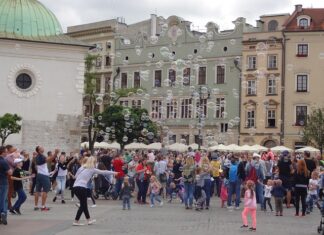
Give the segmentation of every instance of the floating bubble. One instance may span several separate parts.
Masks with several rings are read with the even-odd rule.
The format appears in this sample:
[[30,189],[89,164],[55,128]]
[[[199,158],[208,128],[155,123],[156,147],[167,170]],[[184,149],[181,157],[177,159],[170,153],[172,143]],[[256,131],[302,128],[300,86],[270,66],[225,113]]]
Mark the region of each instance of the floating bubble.
[[158,42],[158,37],[154,35],[150,37],[150,43],[154,45]]
[[151,66],[151,61],[146,61],[145,64],[147,67]]
[[117,94],[115,92],[111,92],[110,95],[111,98],[116,98]]
[[199,38],[199,42],[201,43],[205,43],[207,39],[205,35],[201,35]]
[[137,89],[136,93],[138,96],[142,96],[144,94],[144,90],[142,89]]
[[231,39],[230,42],[231,45],[235,45],[236,43],[236,39]]
[[214,35],[213,31],[210,31],[206,33],[207,38],[210,40],[212,40]]
[[147,136],[148,132],[148,131],[145,127],[141,132],[142,136]]
[[165,61],[161,60],[157,62],[156,65],[157,68],[160,69],[163,67],[164,63],[164,62]]
[[128,137],[127,136],[123,136],[122,140],[123,142],[127,142],[128,141]]
[[102,120],[102,116],[100,115],[97,117],[100,122]]
[[125,116],[129,116],[131,113],[129,109],[128,108],[124,108],[122,111],[122,114]]
[[213,88],[212,90],[212,94],[215,95],[221,94],[220,93],[220,89],[218,88]]
[[142,48],[141,50],[140,46],[135,46],[135,49],[136,55],[140,56],[142,52]]
[[164,57],[169,58],[170,52],[170,51],[168,47],[161,47],[160,50],[161,55]]
[[147,56],[149,59],[153,59],[154,57],[154,53],[150,52],[147,54]]
[[147,134],[147,138],[151,140],[154,138],[154,133],[152,132],[148,132]]
[[95,101],[97,105],[102,105],[103,103],[103,97],[97,97]]

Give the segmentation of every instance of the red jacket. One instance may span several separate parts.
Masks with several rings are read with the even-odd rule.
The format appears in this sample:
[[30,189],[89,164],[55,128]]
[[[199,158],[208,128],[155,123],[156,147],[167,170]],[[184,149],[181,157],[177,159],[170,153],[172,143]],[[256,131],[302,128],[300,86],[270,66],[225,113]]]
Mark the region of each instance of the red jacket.
[[113,167],[115,172],[119,172],[118,173],[116,176],[117,179],[124,177],[125,175],[123,168],[124,163],[123,160],[119,159],[115,159],[113,162]]

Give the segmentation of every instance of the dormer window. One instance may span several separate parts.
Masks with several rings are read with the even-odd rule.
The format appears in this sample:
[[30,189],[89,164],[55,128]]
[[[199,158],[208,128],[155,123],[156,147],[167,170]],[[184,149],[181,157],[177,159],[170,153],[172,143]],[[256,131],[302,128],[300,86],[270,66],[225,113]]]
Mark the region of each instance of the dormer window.
[[301,16],[297,18],[297,24],[299,27],[303,29],[304,28],[308,28],[310,26],[311,18],[308,16],[307,16],[303,15],[305,16]]

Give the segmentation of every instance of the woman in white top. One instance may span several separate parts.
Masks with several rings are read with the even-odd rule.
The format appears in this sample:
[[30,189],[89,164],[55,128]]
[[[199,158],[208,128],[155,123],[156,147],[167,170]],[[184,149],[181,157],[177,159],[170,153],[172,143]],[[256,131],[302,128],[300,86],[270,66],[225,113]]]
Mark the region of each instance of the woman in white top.
[[87,160],[84,165],[81,166],[77,172],[75,176],[76,178],[73,188],[75,194],[79,200],[80,202],[80,206],[77,212],[73,225],[77,226],[82,225],[79,221],[82,214],[83,213],[84,213],[87,220],[88,225],[94,224],[95,220],[90,220],[90,215],[88,210],[87,199],[87,184],[94,174],[115,175],[119,174],[116,172],[105,170],[99,170],[95,168],[96,164],[96,159],[92,156],[87,159]]
[[57,198],[58,195],[61,194],[61,200],[62,204],[65,204],[64,196],[64,192],[66,187],[67,167],[67,166],[69,162],[66,161],[66,158],[64,154],[61,154],[59,158],[59,162],[56,165],[55,169],[54,174],[57,174],[56,179],[56,193],[54,199],[53,197],[53,202],[55,202]]

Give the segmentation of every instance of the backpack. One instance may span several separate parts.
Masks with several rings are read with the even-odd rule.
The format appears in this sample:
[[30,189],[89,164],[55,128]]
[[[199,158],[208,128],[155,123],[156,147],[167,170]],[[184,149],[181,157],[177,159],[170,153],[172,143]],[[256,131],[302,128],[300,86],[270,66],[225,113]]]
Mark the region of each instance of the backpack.
[[246,178],[246,180],[250,180],[254,182],[255,183],[257,183],[258,179],[256,168],[254,166],[250,166],[250,169],[248,174]]
[[231,164],[229,171],[229,181],[232,182],[236,182],[238,178],[237,171],[238,173],[238,164]]

